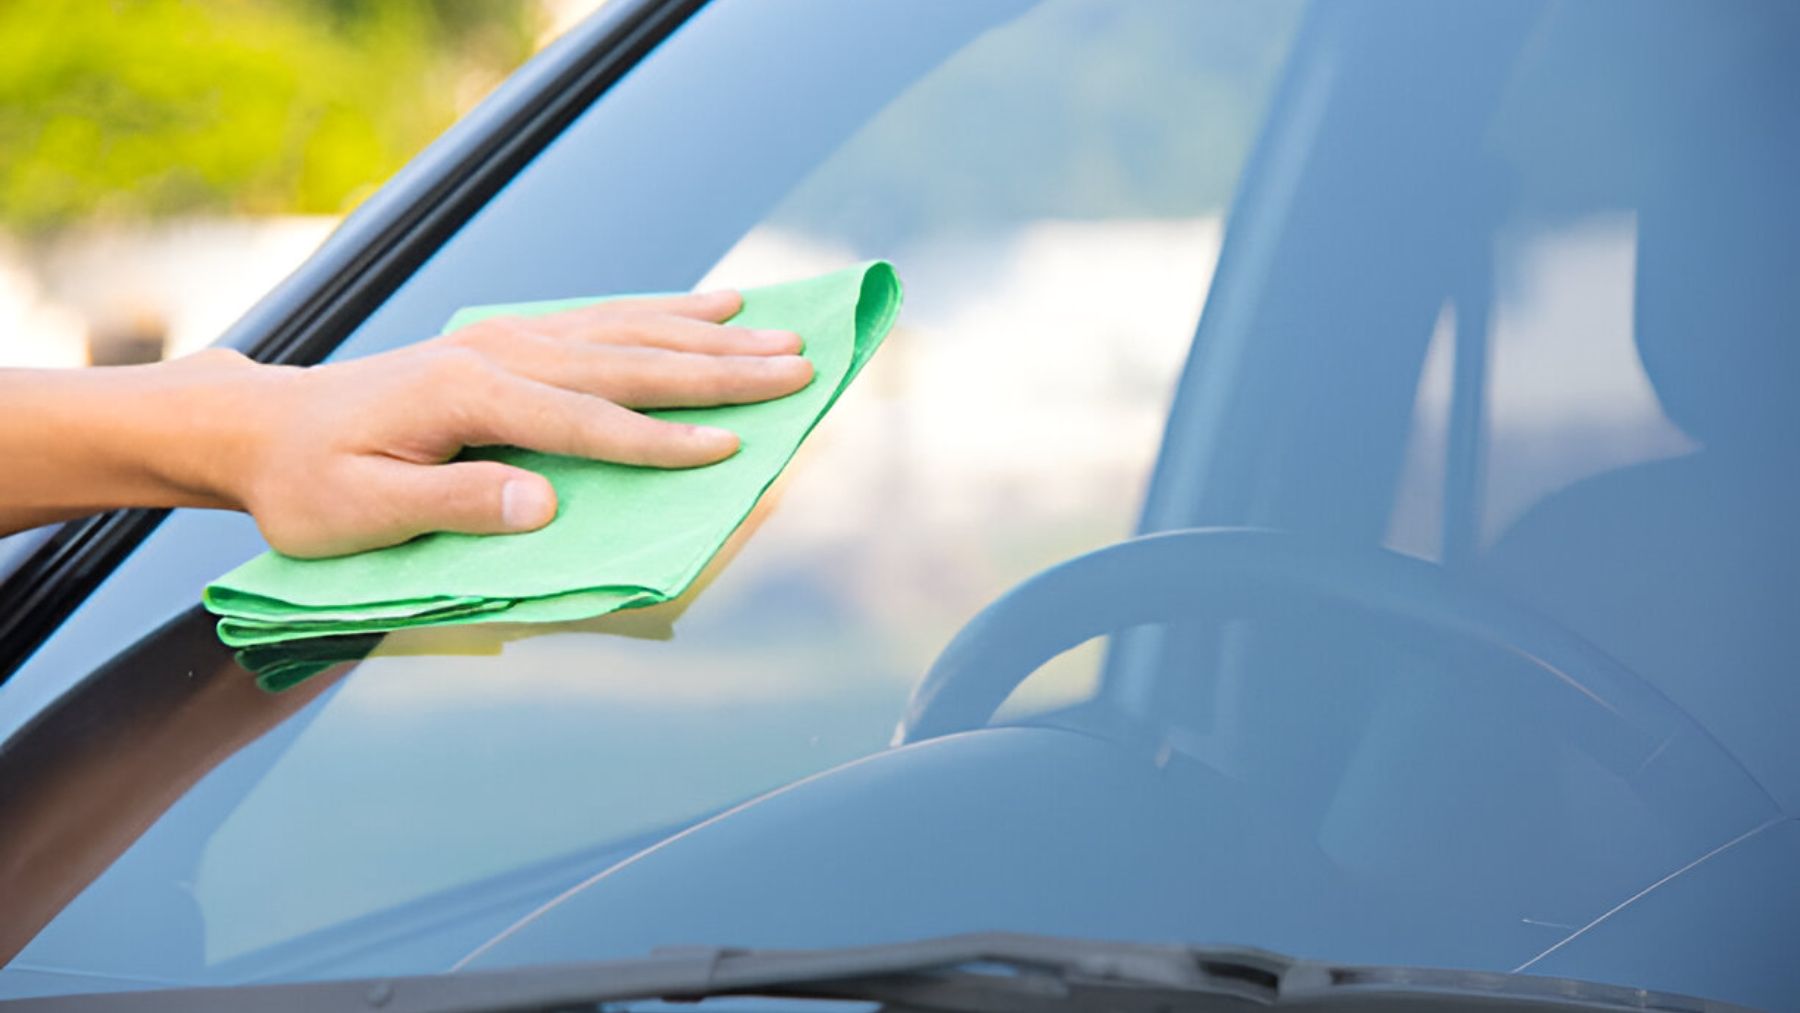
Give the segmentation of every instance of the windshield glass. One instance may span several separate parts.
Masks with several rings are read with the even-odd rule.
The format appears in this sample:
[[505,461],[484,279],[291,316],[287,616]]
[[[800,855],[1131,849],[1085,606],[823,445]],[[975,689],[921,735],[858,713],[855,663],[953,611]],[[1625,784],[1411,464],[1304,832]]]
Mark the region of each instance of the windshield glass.
[[[1799,598],[1793,447],[1795,160],[1793,15],[1755,4],[1734,20],[1675,3],[1624,16],[1610,5],[1382,3],[1349,15],[1300,3],[1048,1],[811,5],[715,0],[590,108],[334,353],[359,356],[431,335],[459,306],[598,293],[765,283],[883,256],[909,288],[901,324],[693,592],[673,604],[580,623],[410,630],[286,694],[258,692],[192,605],[203,583],[263,547],[243,518],[177,511],[0,692],[0,734],[15,729],[0,801],[33,818],[16,868],[50,868],[7,946],[0,996],[136,985],[389,974],[624,955],[672,944],[823,946],[993,929],[1262,946],[1314,959],[1526,970],[1767,1003],[1703,960],[1658,959],[1643,929],[1685,919],[1741,955],[1769,945],[1683,908],[1671,881],[1754,907],[1800,856],[1787,809],[1800,799],[1800,694],[1781,620]],[[1082,570],[1057,564],[1152,532],[1187,532]],[[42,702],[96,672],[50,712]]]

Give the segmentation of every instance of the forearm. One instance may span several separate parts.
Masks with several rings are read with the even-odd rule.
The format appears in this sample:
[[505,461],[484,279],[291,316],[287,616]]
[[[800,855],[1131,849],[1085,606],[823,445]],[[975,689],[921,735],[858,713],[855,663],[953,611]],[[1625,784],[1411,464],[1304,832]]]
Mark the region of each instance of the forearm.
[[119,507],[232,507],[222,475],[235,455],[230,428],[235,373],[260,368],[238,359],[241,365],[200,368],[163,364],[78,370],[0,370],[0,534]]

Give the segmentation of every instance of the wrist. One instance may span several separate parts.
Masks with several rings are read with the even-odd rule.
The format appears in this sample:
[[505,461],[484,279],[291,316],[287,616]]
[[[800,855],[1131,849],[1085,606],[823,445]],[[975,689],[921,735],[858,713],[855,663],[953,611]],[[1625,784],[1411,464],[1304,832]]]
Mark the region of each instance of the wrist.
[[235,352],[216,349],[149,367],[158,374],[140,387],[139,424],[123,438],[132,446],[131,455],[165,502],[157,505],[247,510],[248,489],[261,453],[266,427],[261,423],[272,402],[270,383],[290,368],[257,364]]
[[71,492],[88,496],[87,509],[122,507],[242,509],[240,474],[253,455],[247,444],[257,410],[262,371],[278,368],[258,365],[234,352],[209,349],[196,355],[155,364],[74,371],[57,378],[66,387],[53,408],[64,416],[60,432],[67,436],[50,447],[72,470],[79,468],[70,486]]
[[293,372],[287,368],[256,365],[234,352],[210,351],[184,359],[154,365],[66,370],[0,370],[0,458],[7,466],[0,483],[0,534],[110,509],[130,507],[190,507],[243,508],[250,469],[262,459],[257,446],[279,399],[273,380]]

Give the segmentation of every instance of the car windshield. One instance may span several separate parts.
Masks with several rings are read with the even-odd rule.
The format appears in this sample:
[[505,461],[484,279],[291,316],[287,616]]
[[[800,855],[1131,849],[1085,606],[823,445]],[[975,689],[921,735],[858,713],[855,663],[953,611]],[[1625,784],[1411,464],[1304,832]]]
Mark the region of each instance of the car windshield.
[[909,291],[900,325],[693,591],[672,604],[584,622],[406,631],[284,694],[258,691],[195,606],[204,583],[264,548],[244,517],[176,511],[0,690],[0,812],[12,813],[10,871],[44,869],[0,933],[0,997],[164,984],[327,978],[638,955],[664,945],[829,946],[986,929],[1259,946],[1317,960],[1529,971],[1776,1005],[1758,957],[1800,926],[1800,831],[1784,817],[1800,800],[1800,657],[1783,628],[1800,596],[1796,301],[1800,231],[1797,18],[1784,4],[1633,4],[1092,0],[825,4],[712,0],[587,110],[359,327],[333,357],[360,356],[429,336],[466,304],[781,281],[877,256],[894,261]]

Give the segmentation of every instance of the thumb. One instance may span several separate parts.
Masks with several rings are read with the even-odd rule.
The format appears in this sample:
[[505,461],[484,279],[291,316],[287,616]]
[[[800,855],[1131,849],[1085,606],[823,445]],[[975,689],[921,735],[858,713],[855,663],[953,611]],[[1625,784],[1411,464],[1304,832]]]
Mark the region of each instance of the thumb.
[[431,531],[449,531],[473,534],[492,534],[531,531],[545,526],[556,516],[557,500],[554,489],[544,477],[528,470],[490,461],[473,461],[433,465],[408,465],[391,476],[385,491],[394,517],[407,529],[407,537]]

